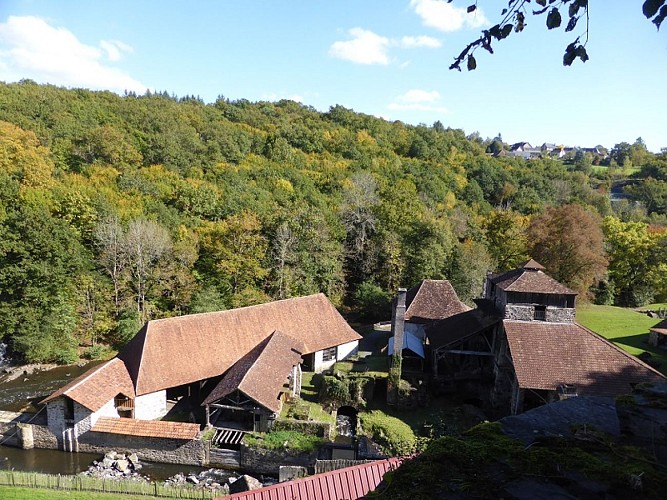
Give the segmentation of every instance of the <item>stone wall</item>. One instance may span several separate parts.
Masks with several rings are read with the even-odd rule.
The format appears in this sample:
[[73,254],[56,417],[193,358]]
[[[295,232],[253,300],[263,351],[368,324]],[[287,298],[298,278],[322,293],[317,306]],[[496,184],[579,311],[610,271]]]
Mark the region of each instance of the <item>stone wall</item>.
[[299,453],[286,450],[270,450],[241,446],[240,463],[241,469],[251,471],[258,474],[265,474],[278,476],[279,472],[281,466],[299,466],[313,468],[317,457],[317,451],[306,453]]
[[208,442],[197,440],[188,441],[160,438],[129,436],[96,432],[89,432],[79,438],[79,451],[103,454],[107,450],[113,449],[136,453],[140,459],[154,462],[183,464],[188,465],[204,465],[208,463]]
[[135,397],[135,418],[142,420],[153,420],[161,418],[167,413],[166,396],[166,390],[164,390]]
[[[531,321],[535,321],[534,317],[535,311],[535,306],[526,304],[507,304],[505,310],[505,319],[512,320]],[[545,317],[547,322],[566,322],[571,323],[575,321],[575,308],[564,308],[547,306],[546,308]]]
[[55,434],[49,430],[47,426],[31,424],[32,426],[33,440],[33,444],[35,448],[46,449],[59,449],[59,445],[58,440]]

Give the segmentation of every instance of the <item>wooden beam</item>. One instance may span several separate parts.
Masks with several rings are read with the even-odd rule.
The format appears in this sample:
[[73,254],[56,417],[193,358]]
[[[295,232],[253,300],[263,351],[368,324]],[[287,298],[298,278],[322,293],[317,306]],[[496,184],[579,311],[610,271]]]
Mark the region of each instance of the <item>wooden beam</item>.
[[489,352],[480,351],[458,350],[446,350],[444,351],[438,351],[443,353],[444,354],[456,354],[467,355],[488,356],[493,357],[494,355],[493,353]]

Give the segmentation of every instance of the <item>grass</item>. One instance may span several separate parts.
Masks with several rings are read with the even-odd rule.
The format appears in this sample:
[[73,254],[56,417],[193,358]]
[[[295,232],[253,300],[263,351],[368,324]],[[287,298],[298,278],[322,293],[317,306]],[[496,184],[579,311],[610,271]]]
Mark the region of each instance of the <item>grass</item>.
[[154,496],[134,495],[130,495],[114,493],[105,493],[90,491],[72,491],[32,488],[27,488],[8,486],[0,486],[0,497],[4,500],[49,500],[58,499],[81,500],[115,500],[119,499],[126,500],[146,500],[159,498]]
[[649,346],[647,342],[649,329],[662,320],[655,318],[651,318],[632,309],[610,306],[587,304],[578,304],[577,309],[577,319],[579,323],[609,340],[631,354],[638,355],[644,352],[649,352],[655,360],[661,363],[659,370],[667,375],[667,353]]
[[274,450],[282,450],[286,449],[303,452],[308,452],[313,451],[323,444],[324,440],[316,436],[305,434],[295,431],[276,431],[265,434],[251,433],[246,435],[244,439],[245,444],[249,446]]

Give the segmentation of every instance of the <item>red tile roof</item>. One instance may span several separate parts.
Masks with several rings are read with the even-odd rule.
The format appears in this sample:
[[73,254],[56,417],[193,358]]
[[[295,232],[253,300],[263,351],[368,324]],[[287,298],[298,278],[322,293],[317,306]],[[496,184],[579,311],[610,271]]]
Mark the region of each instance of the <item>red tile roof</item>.
[[392,458],[345,468],[292,481],[285,482],[255,490],[234,494],[224,497],[224,500],[351,500],[361,498],[375,490],[382,481],[385,473],[398,467],[400,459]]
[[192,440],[198,438],[200,430],[199,424],[176,422],[145,420],[139,420],[127,418],[100,417],[91,430],[91,432],[97,432],[142,437],[153,437],[183,440]]
[[126,346],[118,357],[124,361],[135,385],[136,394],[141,395],[221,375],[272,333],[278,330],[303,343],[305,354],[357,340],[361,338],[347,323],[327,298],[322,294],[307,296],[225,311],[183,316],[150,321],[142,329]]
[[45,403],[51,401],[61,396],[67,396],[83,406],[94,412],[98,410],[120,393],[129,398],[135,398],[134,388],[126,367],[121,360],[114,358],[89,370],[66,385],[53,393],[41,402]]
[[520,388],[555,390],[562,384],[575,384],[578,394],[601,395],[617,395],[631,392],[631,384],[642,382],[656,382],[666,379],[662,374],[595,333],[576,323],[555,323],[505,320],[503,324],[506,332],[510,351]]
[[[568,288],[546,274],[539,268],[534,265],[531,267],[524,267],[506,272],[498,275],[492,276],[488,279],[499,288],[508,292],[540,293],[545,294],[551,294],[576,295],[576,292]],[[530,265],[531,261],[525,264]]]
[[406,297],[406,303],[405,320],[418,323],[423,323],[446,318],[466,311],[470,310],[470,307],[461,302],[449,281],[445,280],[435,280],[425,279],[419,285],[408,290]]
[[302,361],[301,354],[304,349],[303,344],[292,338],[280,332],[275,332],[258,345],[232,367],[204,401],[203,405],[214,402],[238,389],[259,404],[275,413],[279,413],[281,409],[281,404],[278,398],[286,381],[294,366]]

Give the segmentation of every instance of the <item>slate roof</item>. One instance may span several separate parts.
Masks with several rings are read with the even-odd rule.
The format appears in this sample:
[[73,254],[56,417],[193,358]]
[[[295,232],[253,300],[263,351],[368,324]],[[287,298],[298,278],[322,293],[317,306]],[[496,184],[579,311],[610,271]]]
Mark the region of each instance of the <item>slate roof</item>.
[[560,384],[574,384],[579,395],[615,395],[631,393],[631,384],[642,382],[657,382],[665,379],[664,375],[595,333],[576,323],[557,323],[504,320],[503,322],[516,375],[521,388],[556,390]]
[[212,403],[228,395],[237,389],[260,405],[276,413],[280,412],[281,406],[279,398],[282,389],[294,365],[302,362],[301,355],[304,349],[302,343],[280,332],[274,332],[238,361],[225,375],[201,405]]
[[280,331],[303,343],[305,354],[357,340],[361,338],[347,323],[323,293],[309,296],[289,299],[224,311],[190,315],[149,321],[117,356],[125,362],[135,387],[136,394],[141,395],[221,375],[276,330]]
[[138,420],[129,418],[99,417],[90,432],[97,432],[142,437],[153,437],[183,440],[189,440],[198,439],[200,428],[199,424],[188,423],[150,420]]
[[114,358],[89,370],[66,385],[56,391],[42,401],[43,404],[62,396],[67,396],[83,406],[94,412],[98,410],[120,393],[129,398],[135,398],[134,388],[126,367],[120,359]]
[[576,295],[576,292],[563,285],[543,272],[544,267],[532,259],[522,265],[520,268],[496,275],[490,276],[489,280],[499,288],[507,292],[517,292],[568,295]]
[[501,316],[494,311],[482,307],[470,310],[433,323],[425,327],[425,333],[433,350],[459,342],[480,332],[488,328],[497,323],[501,320]]
[[418,285],[407,291],[406,298],[406,303],[405,320],[410,322],[423,323],[441,319],[466,311],[471,308],[460,301],[454,289],[448,280],[437,280],[425,279]]
[[379,486],[386,472],[396,469],[400,463],[398,458],[387,459],[358,465],[281,483],[249,491],[234,494],[224,497],[225,500],[339,500],[343,499],[352,500],[364,497]]

